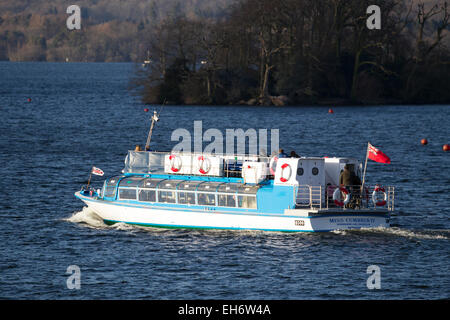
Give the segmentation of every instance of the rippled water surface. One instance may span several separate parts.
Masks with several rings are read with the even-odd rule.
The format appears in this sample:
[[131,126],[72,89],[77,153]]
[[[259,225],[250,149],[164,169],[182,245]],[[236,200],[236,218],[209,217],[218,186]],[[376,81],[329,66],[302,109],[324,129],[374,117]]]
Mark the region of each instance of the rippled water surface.
[[[98,166],[108,175],[120,173],[127,150],[145,144],[150,114],[143,111],[145,107],[126,90],[134,67],[130,64],[98,64],[0,63],[0,149],[1,173],[0,214],[2,231],[0,235],[0,298],[29,299],[431,299],[450,298],[450,221],[450,153],[442,152],[442,145],[450,142],[450,107],[446,106],[335,107],[332,115],[327,113],[328,107],[234,107],[168,106],[164,108],[152,140],[157,150],[168,150],[176,144],[170,141],[172,130],[183,128],[193,132],[193,120],[202,120],[203,129],[216,128],[225,133],[226,128],[280,129],[280,146],[306,156],[347,156],[363,159],[368,140],[391,157],[392,165],[369,162],[367,179],[371,185],[378,182],[396,186],[396,209],[392,228],[315,234],[300,234],[236,231],[215,231],[148,229],[120,224],[108,227],[72,195],[88,178],[90,166]],[[81,289],[68,290],[66,269],[71,265],[78,265],[81,271]],[[381,272],[381,289],[368,290],[366,283],[369,276],[366,272],[369,265],[377,265]],[[429,140],[427,147],[420,144],[422,137]],[[94,185],[101,185],[101,178],[94,177]]]

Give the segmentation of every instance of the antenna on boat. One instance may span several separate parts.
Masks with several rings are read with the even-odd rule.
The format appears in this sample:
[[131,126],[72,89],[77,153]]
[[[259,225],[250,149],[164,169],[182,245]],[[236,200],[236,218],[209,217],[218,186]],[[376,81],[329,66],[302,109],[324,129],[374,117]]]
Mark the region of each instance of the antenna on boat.
[[150,145],[152,133],[154,127],[157,121],[158,123],[159,119],[159,116],[161,113],[166,100],[165,99],[158,114],[156,110],[155,110],[152,117],[151,118],[152,121],[151,124],[145,147],[145,151],[149,151],[150,149]]

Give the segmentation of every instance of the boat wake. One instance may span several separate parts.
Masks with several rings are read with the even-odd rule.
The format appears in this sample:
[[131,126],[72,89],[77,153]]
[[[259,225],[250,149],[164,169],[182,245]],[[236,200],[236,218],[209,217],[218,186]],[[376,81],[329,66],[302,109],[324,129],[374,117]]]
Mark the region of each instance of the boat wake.
[[[381,228],[367,228],[352,230],[339,230],[331,231],[332,233],[337,235],[348,236],[352,235],[357,236],[365,236],[369,235],[380,236],[392,236],[420,240],[450,240],[450,230],[444,229],[433,229],[413,230],[396,227],[385,228],[379,227]],[[73,215],[63,220],[71,222],[83,224],[93,228],[102,229],[112,229],[129,231],[136,230],[142,230],[158,232],[163,232],[168,230],[159,228],[139,227],[141,226],[131,225],[124,223],[117,223],[110,226],[104,223],[103,221],[94,211],[87,207],[83,207],[81,211],[73,213]],[[278,232],[267,232],[248,230],[239,230],[239,233],[269,234],[274,233],[278,234]],[[223,230],[208,230],[208,233],[223,233]],[[226,232],[229,233],[230,229]]]
[[331,231],[335,234],[344,235],[370,234],[377,235],[382,235],[402,237],[411,239],[424,240],[450,240],[450,230],[442,229],[432,229],[414,230],[404,229],[397,227],[383,228],[374,228],[354,230],[341,230]]
[[63,219],[65,221],[81,224],[91,228],[100,229],[112,229],[128,231],[134,231],[141,230],[148,231],[150,230],[155,231],[159,231],[163,232],[164,229],[157,228],[143,227],[135,225],[132,225],[121,222],[116,223],[112,225],[108,225],[104,223],[102,218],[97,215],[93,210],[88,207],[84,207],[81,211],[73,213],[70,217]]
[[63,220],[75,223],[85,224],[91,227],[98,228],[104,228],[108,227],[103,221],[94,211],[87,207],[83,207],[81,211],[73,213],[73,215]]

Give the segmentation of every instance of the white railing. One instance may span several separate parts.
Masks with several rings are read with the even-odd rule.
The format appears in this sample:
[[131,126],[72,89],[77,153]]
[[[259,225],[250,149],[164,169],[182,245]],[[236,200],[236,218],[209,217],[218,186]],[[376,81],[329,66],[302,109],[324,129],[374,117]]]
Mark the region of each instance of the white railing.
[[388,211],[394,211],[395,195],[395,188],[392,186],[378,186],[380,185],[370,186],[366,185],[362,188],[359,186],[346,186],[344,190],[336,192],[337,186],[328,186],[324,189],[320,186],[300,185],[294,189],[297,208],[326,209],[341,209],[345,210],[354,209],[388,209]]
[[322,193],[322,186],[299,185],[297,189],[296,200],[296,205],[299,207],[306,207],[322,209],[323,196]]

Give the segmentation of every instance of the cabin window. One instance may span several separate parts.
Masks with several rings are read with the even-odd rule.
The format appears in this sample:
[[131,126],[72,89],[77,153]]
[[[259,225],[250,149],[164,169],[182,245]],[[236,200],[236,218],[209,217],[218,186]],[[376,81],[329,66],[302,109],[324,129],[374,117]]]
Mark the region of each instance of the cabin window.
[[119,187],[134,187],[138,186],[139,182],[140,184],[142,180],[142,177],[125,177],[127,178],[123,178],[119,183]]
[[107,186],[116,186],[120,179],[124,177],[122,176],[118,176],[110,178],[107,182]]
[[298,176],[302,176],[304,173],[304,169],[302,168],[298,168],[297,170],[297,174]]
[[218,188],[218,192],[222,193],[226,193],[235,194],[241,185],[240,184],[232,183],[222,183]]
[[119,199],[124,200],[136,200],[136,189],[130,189],[120,188],[119,191]]
[[150,190],[143,189],[139,190],[139,201],[154,202],[156,202],[156,191],[154,190]]
[[236,193],[239,188],[241,185],[240,184],[230,183],[224,183],[218,186],[218,206],[225,207],[236,207]]
[[195,193],[193,192],[187,192],[179,191],[178,194],[178,203],[181,204],[195,204]]
[[176,203],[175,191],[159,191],[158,194],[158,202],[167,203]]
[[107,198],[115,198],[116,196],[116,187],[120,179],[124,177],[122,176],[117,176],[115,177],[109,178],[105,183],[103,196]]
[[156,179],[149,178],[141,180],[139,184],[139,188],[145,188],[152,189],[156,189],[157,186],[159,182],[163,181],[163,179]]
[[219,194],[218,197],[218,206],[227,207],[236,207],[236,195],[232,194],[227,195],[225,194]]
[[111,198],[115,198],[116,194],[116,187],[106,186],[108,187],[105,187],[104,197]]
[[169,190],[175,190],[177,189],[177,185],[184,181],[178,180],[163,180],[165,181],[161,181],[158,185],[159,190],[160,189]]
[[218,187],[219,186],[223,183],[220,182],[204,182],[200,184],[199,184],[197,188],[197,191],[206,192],[216,192]]
[[238,198],[238,206],[241,208],[257,209],[256,202],[256,197],[254,196],[245,196],[239,195]]
[[314,175],[318,175],[319,171],[320,170],[316,167],[312,168],[312,174]]
[[215,204],[215,194],[207,193],[199,193],[197,194],[198,198],[198,205],[203,205],[214,206]]
[[188,180],[188,181],[181,182],[178,186],[178,190],[183,191],[194,191],[196,190],[198,185],[204,182],[198,181],[192,181]]

